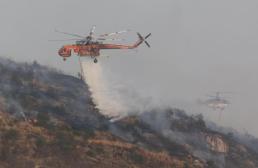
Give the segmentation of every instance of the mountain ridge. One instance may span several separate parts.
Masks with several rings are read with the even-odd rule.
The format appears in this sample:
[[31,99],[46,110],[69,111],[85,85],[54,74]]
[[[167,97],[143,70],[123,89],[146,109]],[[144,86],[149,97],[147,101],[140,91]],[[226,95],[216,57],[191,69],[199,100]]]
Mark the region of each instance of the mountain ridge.
[[231,168],[258,167],[258,155],[254,146],[258,141],[252,140],[256,143],[240,141],[236,133],[232,134],[214,129],[208,126],[201,115],[189,116],[182,110],[170,108],[162,109],[155,109],[138,114],[129,116],[110,122],[109,118],[101,114],[92,100],[88,86],[78,78],[67,75],[48,67],[40,65],[36,62],[30,63],[19,63],[0,57],[0,131],[0,167],[99,167],[148,167],[209,168],[222,167]]

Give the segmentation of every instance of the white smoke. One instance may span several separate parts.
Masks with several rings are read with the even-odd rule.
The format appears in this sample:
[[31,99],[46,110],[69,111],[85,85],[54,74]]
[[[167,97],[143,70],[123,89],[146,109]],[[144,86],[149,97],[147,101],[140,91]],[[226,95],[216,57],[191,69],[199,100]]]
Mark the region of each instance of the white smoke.
[[82,62],[82,66],[83,74],[85,81],[88,85],[94,102],[101,113],[107,116],[112,117],[121,117],[121,115],[126,113],[128,111],[125,105],[123,104],[120,96],[110,89],[107,81],[104,77],[101,64],[100,62],[96,64],[91,60],[86,60]]
[[[144,95],[136,91],[133,86],[116,77],[114,74],[107,69],[103,70],[104,66],[99,62],[95,64],[92,59],[87,60],[85,59],[82,63],[82,71],[85,81],[89,87],[89,89],[92,95],[92,99],[101,113],[114,119],[118,119],[131,115],[139,114],[152,109],[155,107],[160,107],[161,103],[158,101],[153,101],[153,98],[150,96]],[[110,73],[112,74],[110,77]]]

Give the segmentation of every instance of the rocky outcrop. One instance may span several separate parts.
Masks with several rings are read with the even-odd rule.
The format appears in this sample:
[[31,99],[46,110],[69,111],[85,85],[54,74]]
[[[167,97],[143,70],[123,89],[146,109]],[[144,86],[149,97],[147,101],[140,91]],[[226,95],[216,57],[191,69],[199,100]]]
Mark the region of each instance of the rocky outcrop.
[[215,152],[222,153],[228,153],[229,147],[228,145],[223,139],[220,135],[216,135],[217,134],[213,135],[206,135],[206,140],[208,145],[210,149],[211,150]]

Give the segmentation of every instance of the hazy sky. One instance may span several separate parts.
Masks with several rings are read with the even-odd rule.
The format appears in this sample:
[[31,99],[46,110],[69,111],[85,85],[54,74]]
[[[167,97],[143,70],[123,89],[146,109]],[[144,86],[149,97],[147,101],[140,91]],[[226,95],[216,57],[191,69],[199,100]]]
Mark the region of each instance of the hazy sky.
[[[196,100],[213,91],[227,91],[234,92],[230,99],[232,104],[223,114],[223,119],[219,121],[220,124],[232,126],[241,130],[245,129],[258,136],[258,75],[258,21],[258,0],[218,0],[214,1],[200,0],[132,0],[128,1],[118,0],[101,1],[97,0],[92,1],[82,0],[46,0],[42,1],[28,0],[19,1],[3,0],[0,3],[0,18],[1,22],[0,41],[0,55],[20,61],[29,61],[36,60],[42,64],[54,66],[68,73],[74,74],[79,71],[77,57],[72,58],[65,62],[57,55],[57,51],[65,42],[48,42],[49,39],[64,39],[69,37],[54,33],[55,28],[65,31],[87,35],[92,25],[97,25],[96,33],[103,33],[115,31],[127,28],[140,32],[144,35],[150,32],[154,35],[148,40],[153,48],[149,49],[145,46],[141,46],[137,51],[110,51],[101,53],[110,55],[110,58],[103,58],[99,60],[111,83],[120,83],[127,86],[143,97],[152,97],[154,101],[172,105],[195,113],[200,111],[209,119],[218,121],[218,114],[206,108],[198,107]],[[130,43],[137,40],[136,33],[132,32],[124,36],[130,39]]]

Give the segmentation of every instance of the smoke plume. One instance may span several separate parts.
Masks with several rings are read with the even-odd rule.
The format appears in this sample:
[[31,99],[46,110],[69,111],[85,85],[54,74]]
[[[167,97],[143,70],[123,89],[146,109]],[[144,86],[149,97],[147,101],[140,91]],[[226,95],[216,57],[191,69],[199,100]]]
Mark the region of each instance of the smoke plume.
[[103,67],[100,62],[96,64],[91,60],[86,61],[82,62],[82,66],[83,74],[85,81],[89,87],[90,92],[92,93],[92,97],[95,104],[102,114],[112,117],[118,118],[122,118],[129,115],[140,114],[144,112],[148,111],[158,106],[157,102],[153,102],[152,97],[145,97],[140,94],[136,92],[134,88],[128,84],[113,77],[107,78],[107,73],[102,69]]
[[126,113],[127,109],[126,108],[123,104],[118,94],[116,94],[109,88],[108,83],[104,77],[101,65],[101,63],[97,63],[97,64],[93,63],[91,59],[86,61],[82,62],[83,72],[85,74],[83,74],[85,81],[88,85],[90,87],[90,91],[92,95],[93,100],[97,107],[100,111],[103,114],[112,117],[122,116],[120,115]]

